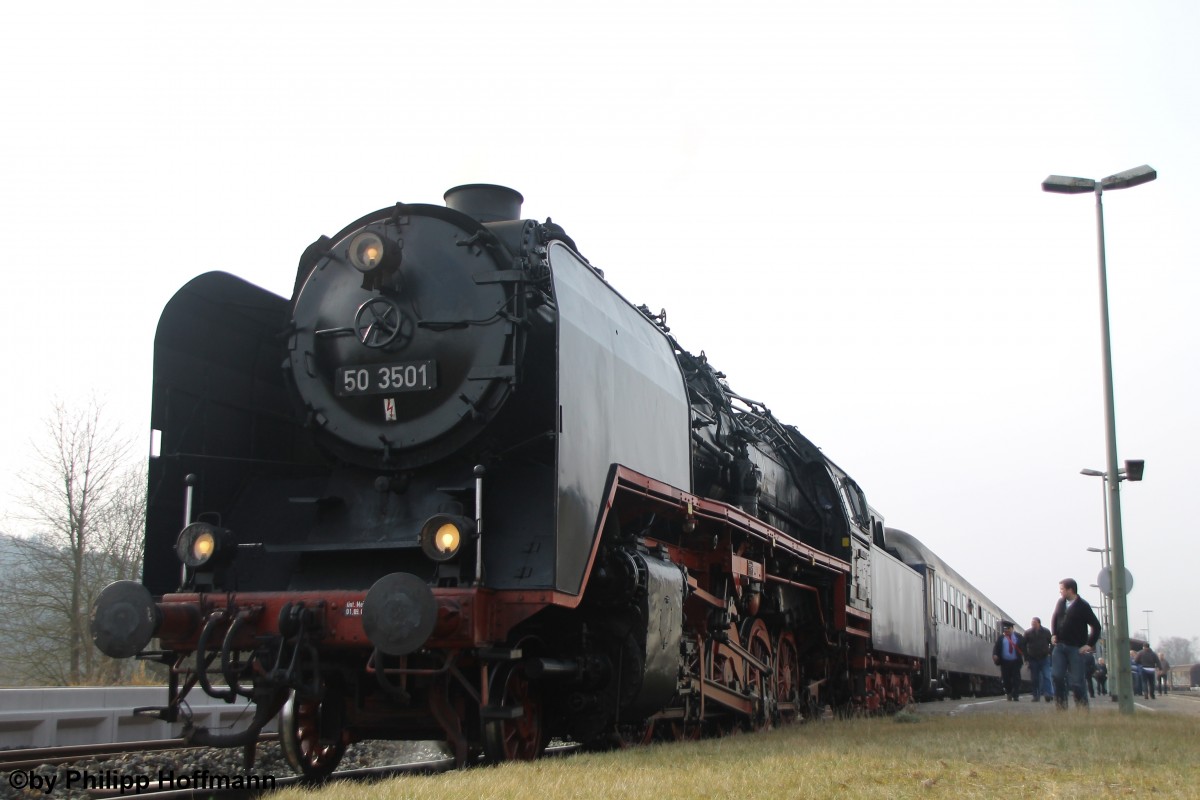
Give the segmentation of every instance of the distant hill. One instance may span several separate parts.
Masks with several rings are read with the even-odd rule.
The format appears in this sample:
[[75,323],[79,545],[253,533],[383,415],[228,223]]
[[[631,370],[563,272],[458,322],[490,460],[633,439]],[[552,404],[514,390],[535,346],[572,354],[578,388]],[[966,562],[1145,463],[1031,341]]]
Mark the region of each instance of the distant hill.
[[[25,584],[20,574],[22,561],[28,559],[28,555],[21,552],[21,548],[29,543],[25,539],[0,532],[0,586],[5,590],[0,592],[0,686],[15,686],[27,682],[21,673],[31,650],[28,640],[29,618],[22,618],[10,606],[10,598],[6,593]],[[37,618],[48,615],[38,609],[35,613],[32,628],[37,629],[39,624]]]
[[[0,686],[10,686],[20,684],[16,677],[12,674],[11,665],[5,661],[3,654],[15,652],[16,649],[12,634],[4,623],[6,616],[3,611],[5,604],[0,595],[0,646]],[[11,587],[16,569],[18,550],[17,538],[0,531],[0,586]]]

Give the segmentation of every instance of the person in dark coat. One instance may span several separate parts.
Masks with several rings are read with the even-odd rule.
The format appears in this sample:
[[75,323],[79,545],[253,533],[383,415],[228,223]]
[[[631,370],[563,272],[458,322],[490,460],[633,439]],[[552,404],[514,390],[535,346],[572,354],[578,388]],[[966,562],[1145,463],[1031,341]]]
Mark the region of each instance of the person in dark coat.
[[1107,695],[1107,681],[1108,671],[1105,659],[1101,657],[1097,659],[1095,676],[1096,689],[1100,695]]
[[1023,653],[1023,637],[1014,631],[1014,623],[1006,620],[1002,622],[1002,632],[996,641],[993,650],[993,662],[1000,666],[1002,682],[1008,701],[1018,701],[1021,677],[1021,669],[1024,662]]
[[1086,683],[1089,697],[1095,698],[1094,674],[1097,668],[1097,664],[1094,653],[1089,653],[1083,656],[1086,678]]
[[1101,634],[1101,625],[1090,605],[1078,595],[1078,584],[1073,578],[1066,578],[1059,582],[1060,597],[1051,620],[1052,640],[1055,646],[1052,656],[1052,672],[1057,707],[1061,710],[1066,710],[1068,701],[1068,683],[1075,698],[1077,707],[1088,707],[1084,657],[1092,651]]
[[1145,643],[1141,651],[1136,654],[1134,661],[1142,669],[1142,678],[1143,698],[1148,699],[1156,699],[1157,672],[1160,666],[1159,658],[1150,647],[1149,643]]
[[1042,625],[1039,617],[1034,617],[1030,628],[1025,631],[1023,647],[1031,678],[1033,701],[1037,702],[1040,697],[1044,697],[1046,702],[1050,702],[1054,695],[1051,677],[1051,653],[1052,647],[1050,630]]

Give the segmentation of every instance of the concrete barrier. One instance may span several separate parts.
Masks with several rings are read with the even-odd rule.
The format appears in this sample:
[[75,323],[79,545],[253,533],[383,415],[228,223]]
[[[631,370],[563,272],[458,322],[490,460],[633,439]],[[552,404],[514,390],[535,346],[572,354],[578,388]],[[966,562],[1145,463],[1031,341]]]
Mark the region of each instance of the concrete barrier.
[[[176,738],[181,735],[182,721],[172,724],[147,716],[135,716],[131,711],[136,707],[166,705],[167,687],[142,686],[138,687],[56,687],[0,689],[0,748],[27,748],[112,743]],[[230,705],[193,691],[187,703],[196,724],[214,729],[241,730],[253,717],[255,707],[242,699]],[[276,731],[274,720],[266,729]]]

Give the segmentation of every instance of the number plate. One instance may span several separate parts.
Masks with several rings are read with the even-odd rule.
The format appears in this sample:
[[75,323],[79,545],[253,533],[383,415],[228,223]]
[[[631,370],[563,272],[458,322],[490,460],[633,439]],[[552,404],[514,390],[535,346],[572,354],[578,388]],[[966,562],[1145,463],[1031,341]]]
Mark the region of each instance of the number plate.
[[339,367],[335,374],[335,393],[339,396],[351,396],[408,392],[431,390],[437,386],[437,366],[434,360],[423,360],[395,364],[348,367]]

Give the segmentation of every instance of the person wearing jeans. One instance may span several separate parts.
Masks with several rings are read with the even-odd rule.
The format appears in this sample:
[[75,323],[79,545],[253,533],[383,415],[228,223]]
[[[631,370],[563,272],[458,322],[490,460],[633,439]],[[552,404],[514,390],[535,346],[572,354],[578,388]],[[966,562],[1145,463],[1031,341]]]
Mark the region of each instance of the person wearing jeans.
[[1156,695],[1157,673],[1161,665],[1159,658],[1147,642],[1143,644],[1142,650],[1134,658],[1135,664],[1141,669],[1142,679],[1143,697],[1147,699],[1155,699]]
[[1060,597],[1051,620],[1051,630],[1054,649],[1052,656],[1052,675],[1057,706],[1061,710],[1066,710],[1068,702],[1068,685],[1076,700],[1076,707],[1088,707],[1084,656],[1092,651],[1101,634],[1101,626],[1091,606],[1078,595],[1078,584],[1073,578],[1065,578],[1059,582]]
[[1035,703],[1043,696],[1048,703],[1055,695],[1051,677],[1051,653],[1052,647],[1050,630],[1042,625],[1039,617],[1033,617],[1030,629],[1025,630],[1024,639],[1025,656],[1029,667],[1033,699]]
[[1142,675],[1142,671],[1140,666],[1137,661],[1137,651],[1131,649],[1129,654],[1132,678],[1132,689],[1135,696],[1143,694]]

